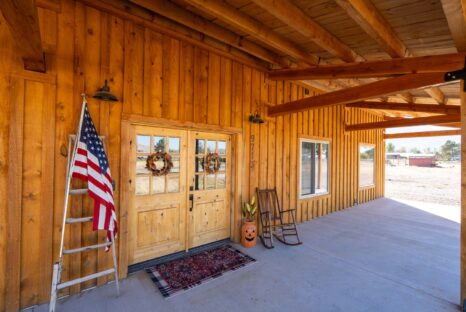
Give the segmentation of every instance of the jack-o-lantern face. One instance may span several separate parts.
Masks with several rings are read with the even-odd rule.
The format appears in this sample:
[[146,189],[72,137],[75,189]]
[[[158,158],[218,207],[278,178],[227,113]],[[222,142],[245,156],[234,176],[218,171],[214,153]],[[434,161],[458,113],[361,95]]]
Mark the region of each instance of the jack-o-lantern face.
[[255,230],[254,228],[247,228],[245,232],[245,239],[250,242],[251,242],[255,239],[256,235]]

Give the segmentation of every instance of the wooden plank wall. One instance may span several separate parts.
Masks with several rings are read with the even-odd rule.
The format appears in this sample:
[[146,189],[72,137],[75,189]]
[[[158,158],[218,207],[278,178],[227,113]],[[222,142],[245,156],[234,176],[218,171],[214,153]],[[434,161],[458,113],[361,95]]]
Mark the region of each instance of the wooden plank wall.
[[[47,74],[26,73],[22,69],[22,61],[15,56],[14,47],[4,21],[0,18],[0,188],[0,310],[14,310],[48,301],[52,262],[57,259],[65,174],[67,137],[75,129],[81,103],[80,93],[84,90],[90,95],[108,79],[112,91],[122,100],[111,104],[90,99],[89,108],[97,128],[107,139],[112,174],[119,186],[120,178],[120,130],[122,113],[243,128],[243,147],[242,198],[246,201],[254,192],[256,187],[277,187],[283,206],[298,206],[298,221],[304,221],[351,206],[356,201],[363,202],[383,196],[383,157],[384,145],[381,130],[344,134],[344,118],[351,122],[365,122],[381,120],[377,115],[356,109],[346,109],[342,106],[324,108],[269,119],[262,125],[248,123],[248,114],[258,111],[265,115],[265,102],[274,105],[305,97],[305,88],[292,83],[267,81],[264,72],[227,57],[152,30],[130,20],[88,7],[81,2],[63,0],[58,10],[38,9],[47,57]],[[301,135],[331,138],[331,194],[327,196],[300,201],[297,190],[299,149],[298,142]],[[64,278],[76,278],[110,266],[110,255],[103,252],[93,251],[71,257],[64,264]],[[359,142],[376,144],[376,187],[359,191],[357,164]],[[87,225],[73,225],[65,240],[68,247],[95,243],[100,237]],[[88,198],[72,200],[72,216],[89,215],[92,205]],[[65,290],[65,294],[107,282],[107,277]],[[120,194],[117,186],[115,201],[118,212]],[[309,96],[316,95],[311,89]]]

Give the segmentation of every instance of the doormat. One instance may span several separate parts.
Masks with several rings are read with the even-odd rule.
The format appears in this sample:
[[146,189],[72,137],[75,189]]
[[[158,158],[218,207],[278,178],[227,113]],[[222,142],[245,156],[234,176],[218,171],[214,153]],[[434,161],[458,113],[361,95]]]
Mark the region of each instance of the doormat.
[[209,280],[220,276],[227,272],[236,270],[256,261],[255,259],[245,254],[229,245],[224,245],[192,255],[153,266],[146,269],[152,280],[156,285],[164,297],[169,297],[182,291],[187,290]]

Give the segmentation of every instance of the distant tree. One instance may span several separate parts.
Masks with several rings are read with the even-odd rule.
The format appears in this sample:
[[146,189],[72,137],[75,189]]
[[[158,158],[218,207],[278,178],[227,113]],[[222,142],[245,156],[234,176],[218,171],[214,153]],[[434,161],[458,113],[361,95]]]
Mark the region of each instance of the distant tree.
[[395,145],[393,143],[389,142],[386,146],[386,151],[387,153],[391,153],[395,152]]
[[440,147],[440,151],[441,157],[445,160],[451,160],[455,158],[459,158],[461,150],[460,144],[450,140],[448,140]]
[[429,147],[428,147],[424,149],[424,153],[427,154],[432,154],[433,152],[431,148]]
[[419,154],[422,152],[416,147],[414,147],[410,149],[410,153]]
[[406,153],[406,151],[407,151],[405,147],[400,147],[402,148],[398,148],[396,151],[400,153]]

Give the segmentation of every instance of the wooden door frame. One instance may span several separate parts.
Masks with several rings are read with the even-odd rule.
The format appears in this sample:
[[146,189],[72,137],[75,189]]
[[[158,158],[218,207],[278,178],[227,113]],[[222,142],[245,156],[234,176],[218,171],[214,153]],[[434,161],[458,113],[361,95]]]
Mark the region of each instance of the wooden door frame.
[[[227,134],[231,136],[231,162],[232,166],[231,170],[230,213],[230,225],[231,239],[239,242],[241,221],[241,209],[242,195],[241,191],[243,148],[243,130],[239,128],[190,122],[163,119],[163,118],[152,117],[130,114],[123,114],[121,124],[121,164],[129,164],[131,155],[129,148],[133,142],[132,132],[134,127],[139,125],[192,131],[213,132]],[[128,269],[128,207],[132,206],[132,196],[134,188],[129,171],[125,165],[120,165],[120,172],[120,187],[119,232],[118,252],[119,264],[119,278],[126,278]]]

